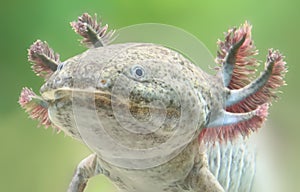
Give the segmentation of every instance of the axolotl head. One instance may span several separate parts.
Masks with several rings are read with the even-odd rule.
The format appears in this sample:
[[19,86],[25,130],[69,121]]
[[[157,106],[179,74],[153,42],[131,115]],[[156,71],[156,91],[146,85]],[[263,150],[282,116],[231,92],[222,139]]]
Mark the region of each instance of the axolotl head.
[[51,123],[71,136],[79,138],[84,137],[89,137],[89,132],[95,134],[100,127],[114,138],[120,140],[125,145],[129,145],[133,140],[141,147],[148,147],[165,141],[169,138],[174,136],[174,132],[181,130],[177,140],[188,140],[198,136],[202,128],[207,125],[210,115],[210,108],[222,108],[222,102],[217,101],[223,98],[224,90],[220,82],[216,81],[214,86],[219,87],[219,91],[209,90],[210,84],[214,79],[205,73],[176,51],[154,44],[130,43],[112,45],[90,49],[57,65],[57,68],[41,88],[40,92],[43,99],[47,104],[49,118]]
[[143,43],[107,44],[113,33],[107,31],[107,26],[103,27],[85,13],[77,22],[71,23],[77,33],[84,37],[83,42],[92,48],[63,62],[59,62],[59,57],[45,42],[39,41],[35,42],[29,50],[29,59],[33,64],[33,69],[37,75],[44,77],[46,81],[40,91],[41,97],[36,95],[29,88],[24,88],[21,94],[19,102],[34,119],[38,119],[43,125],[52,126],[78,139],[96,141],[107,135],[114,140],[118,140],[123,146],[142,148],[154,147],[167,141],[172,137],[179,143],[187,143],[196,138],[203,140],[230,140],[239,135],[246,136],[260,127],[267,114],[268,105],[275,96],[277,88],[284,84],[283,77],[286,71],[285,64],[283,57],[278,51],[270,50],[268,54],[264,72],[257,79],[252,78],[258,62],[252,57],[257,53],[251,39],[251,27],[247,22],[238,29],[234,28],[229,30],[224,41],[217,42],[220,49],[216,60],[220,65],[215,76],[207,74],[178,52],[159,45]]

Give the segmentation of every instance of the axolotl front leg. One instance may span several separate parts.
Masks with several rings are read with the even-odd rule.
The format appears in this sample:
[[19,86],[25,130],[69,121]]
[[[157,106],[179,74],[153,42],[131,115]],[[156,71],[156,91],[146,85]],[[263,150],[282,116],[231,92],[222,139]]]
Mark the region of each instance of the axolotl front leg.
[[[184,185],[188,186],[186,191],[199,192],[224,192],[223,188],[215,177],[209,169],[206,154],[202,153],[190,173],[184,182]],[[100,174],[104,174],[104,171],[101,166],[96,154],[92,154],[81,161],[77,167],[74,175],[69,185],[67,192],[84,192],[87,185],[89,179]]]
[[192,169],[189,174],[185,180],[185,185],[192,190],[189,191],[198,192],[225,192],[224,188],[221,185],[217,179],[212,173],[209,169],[207,155],[203,143],[200,147],[199,152],[199,156],[195,159],[195,163]]
[[77,167],[75,171],[75,173],[71,181],[68,189],[67,192],[83,192],[86,186],[89,179],[99,174],[103,174],[103,170],[100,165],[98,161],[98,158],[96,154],[91,154],[91,155],[82,160]]

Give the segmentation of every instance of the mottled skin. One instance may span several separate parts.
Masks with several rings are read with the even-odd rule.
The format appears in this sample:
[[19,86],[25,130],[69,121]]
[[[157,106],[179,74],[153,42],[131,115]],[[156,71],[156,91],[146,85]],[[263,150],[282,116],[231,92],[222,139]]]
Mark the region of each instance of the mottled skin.
[[261,127],[267,115],[268,105],[276,95],[276,90],[285,83],[283,79],[286,72],[284,57],[277,51],[269,50],[264,71],[258,78],[254,79],[253,74],[257,61],[252,57],[257,53],[251,39],[251,27],[247,22],[238,29],[230,29],[225,37],[225,42],[218,41],[219,49],[216,61],[220,66],[217,75],[208,75],[179,53],[159,45],[143,43],[131,43],[108,45],[114,31],[107,32],[107,25],[103,26],[88,14],[84,14],[71,24],[76,33],[84,37],[83,43],[93,48],[63,62],[59,62],[59,56],[44,42],[38,40],[30,47],[28,55],[34,72],[47,80],[40,90],[41,98],[28,88],[22,90],[19,103],[33,119],[39,120],[42,125],[51,126],[82,142],[95,153],[80,162],[68,189],[69,192],[83,192],[90,177],[103,173],[123,192],[182,192],[261,191],[255,187],[256,153],[247,137]]
[[[222,109],[222,100],[225,90],[220,80],[209,76],[178,53],[164,47],[150,44],[119,44],[91,49],[64,62],[43,86],[40,93],[49,103],[48,109],[51,122],[71,136],[81,140],[81,136],[74,118],[72,101],[76,100],[79,109],[84,114],[88,114],[87,108],[91,107],[94,93],[97,113],[102,124],[113,135],[127,146],[135,148],[137,147],[146,148],[165,142],[165,138],[172,135],[171,126],[181,118],[181,106],[185,105],[184,118],[181,126],[188,124],[196,120],[194,136],[190,138],[189,143],[177,156],[170,161],[156,167],[145,169],[128,169],[116,166],[103,160],[101,154],[97,154],[98,172],[103,173],[108,177],[123,191],[177,191],[222,191],[221,187],[208,170],[205,152],[199,153],[198,135],[210,117],[208,113],[211,109]],[[130,102],[115,100],[117,107],[129,107],[131,114],[138,119],[146,119],[150,114],[147,104],[156,99],[164,103],[167,110],[167,119],[157,132],[153,134],[141,134],[131,133],[119,125],[117,120],[113,116],[111,100],[112,89],[116,80],[121,76],[126,78],[135,85],[131,93]],[[145,71],[145,79],[135,79],[131,73],[131,68],[137,65],[142,66]],[[83,118],[87,127],[92,128],[98,122],[92,117],[87,115]],[[217,89],[207,89],[208,83],[212,83]],[[160,80],[167,80],[166,77],[174,79],[172,84]],[[151,112],[159,114],[163,112],[158,108]],[[101,85],[104,79],[110,85]],[[184,141],[183,138],[178,138],[178,142]],[[164,63],[172,65],[168,68]],[[190,97],[182,97],[187,93]],[[210,102],[204,103],[199,101],[203,100]],[[93,95],[88,102],[89,95]],[[98,146],[89,146],[93,149]],[[179,86],[185,84],[189,86]],[[118,98],[118,94],[113,96]]]

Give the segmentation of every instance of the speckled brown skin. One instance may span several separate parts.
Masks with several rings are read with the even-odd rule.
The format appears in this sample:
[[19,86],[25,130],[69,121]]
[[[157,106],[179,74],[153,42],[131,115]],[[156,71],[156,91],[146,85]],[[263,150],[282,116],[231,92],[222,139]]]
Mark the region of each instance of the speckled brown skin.
[[[195,126],[194,136],[187,141],[181,135],[177,136],[178,142],[187,142],[186,146],[179,151],[173,151],[177,155],[168,161],[155,167],[140,169],[130,169],[117,166],[103,159],[102,155],[98,153],[84,161],[77,171],[70,185],[69,191],[83,191],[88,178],[98,174],[105,174],[123,192],[140,192],[155,191],[178,192],[184,191],[191,192],[198,192],[203,191],[212,192],[225,191],[209,169],[205,150],[200,151],[200,145],[198,139],[199,133],[209,120],[211,110],[221,110],[223,105],[222,101],[226,92],[220,79],[205,73],[177,52],[161,46],[150,44],[118,44],[91,49],[64,62],[41,88],[42,97],[49,103],[48,110],[51,122],[69,135],[79,140],[83,139],[75,119],[74,110],[74,101],[76,105],[76,110],[80,112],[82,123],[97,135],[97,122],[100,118],[102,126],[117,140],[128,147],[146,149],[163,143],[173,135],[172,127],[181,120],[179,128],[184,129],[186,125]],[[166,119],[156,132],[147,134],[139,134],[130,132],[123,128],[115,118],[112,106],[116,106],[119,110],[129,108],[133,117],[139,120],[146,120],[153,115],[166,115]],[[127,100],[122,99],[113,89],[120,78],[124,78],[134,85]],[[143,79],[137,79],[131,75],[131,66],[139,65],[143,67],[146,73]],[[148,104],[158,99],[167,108],[163,109],[152,107]],[[89,110],[97,110],[98,120],[89,115]],[[94,150],[99,147],[95,142],[88,146]],[[135,126],[134,122],[128,121],[126,125],[130,127]],[[120,83],[121,91],[124,85]]]

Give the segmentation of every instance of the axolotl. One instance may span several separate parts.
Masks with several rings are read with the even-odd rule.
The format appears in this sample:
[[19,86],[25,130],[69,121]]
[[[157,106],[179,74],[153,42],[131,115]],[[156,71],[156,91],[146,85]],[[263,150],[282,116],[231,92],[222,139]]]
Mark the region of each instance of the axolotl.
[[29,48],[28,55],[29,61],[33,63],[32,68],[37,75],[45,79],[45,84],[40,88],[40,97],[27,87],[22,90],[19,103],[33,119],[37,119],[41,125],[50,126],[86,144],[94,153],[79,163],[68,189],[69,192],[83,192],[89,179],[95,175],[102,174],[109,178],[121,192],[196,192],[249,191],[253,190],[253,181],[255,177],[255,153],[247,148],[247,140],[251,133],[258,131],[267,117],[269,104],[277,97],[278,88],[285,84],[284,77],[287,70],[284,58],[278,50],[269,49],[264,70],[257,78],[255,72],[258,63],[254,56],[258,53],[251,38],[251,25],[247,22],[238,28],[231,28],[225,35],[225,41],[218,40],[218,48],[216,74],[211,75],[203,71],[182,54],[169,48],[157,44],[132,42],[117,44],[111,44],[115,31],[108,31],[108,26],[98,22],[97,18],[85,13],[71,24],[76,33],[83,36],[82,43],[89,47],[87,51],[61,62],[58,54],[53,51],[46,42],[38,40]]

